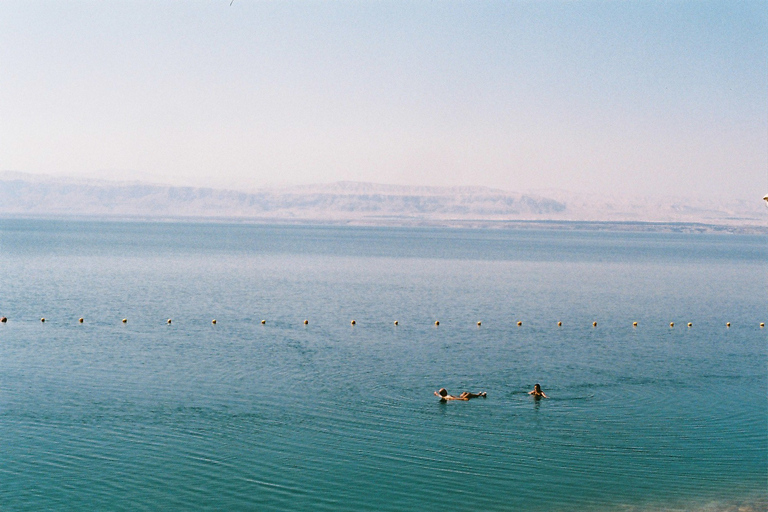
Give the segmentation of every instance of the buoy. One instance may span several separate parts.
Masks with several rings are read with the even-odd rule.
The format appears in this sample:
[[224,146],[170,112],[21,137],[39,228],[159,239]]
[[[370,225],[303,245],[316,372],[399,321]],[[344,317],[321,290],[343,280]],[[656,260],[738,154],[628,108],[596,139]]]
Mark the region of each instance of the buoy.
[[0,317],[0,322],[5,323],[7,322],[7,317],[3,316],[4,317]]
[[636,322],[633,322],[633,327],[637,327],[638,323],[639,322],[634,321]]
[[304,325],[308,325],[308,320],[304,320]]
[[356,325],[356,321],[354,319],[352,320],[351,321],[351,325],[354,325],[352,326]]
[[559,327],[562,326],[562,322],[560,321],[558,321],[557,324]]
[[[764,323],[760,323],[760,328],[764,328],[765,326],[765,324]],[[3,317],[0,321],[4,322],[6,321],[5,317]]]
[[213,325],[216,325],[217,324],[217,320],[215,319],[213,319],[212,322]]
[[597,322],[596,321],[592,323],[592,326],[595,327],[597,326]]
[[522,326],[522,321],[517,321],[517,326]]
[[122,323],[125,323],[123,324],[127,323],[127,319],[125,318],[123,318],[122,321]]
[[477,324],[477,326],[481,326],[481,321],[478,321]]
[[435,326],[439,326],[439,321],[435,321]]
[[265,320],[261,320],[261,324],[264,325],[266,321]]
[[45,323],[43,322],[45,322],[45,318],[41,318],[41,322]]
[[730,327],[731,326],[730,322],[727,322],[726,325],[726,327]]
[[670,322],[670,327],[674,327],[674,322]]
[[78,321],[79,323],[83,323],[84,321],[84,320],[82,317],[78,319]]
[[399,325],[399,321],[395,320],[394,323],[395,326]]
[[172,319],[169,318],[167,321],[167,324],[171,324],[172,323]]
[[692,327],[692,323],[690,321],[687,325],[688,327]]

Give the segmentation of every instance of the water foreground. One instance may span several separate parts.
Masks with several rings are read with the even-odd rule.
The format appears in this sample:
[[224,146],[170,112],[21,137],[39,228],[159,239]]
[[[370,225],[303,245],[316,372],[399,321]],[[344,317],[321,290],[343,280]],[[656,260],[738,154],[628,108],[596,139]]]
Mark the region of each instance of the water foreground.
[[[706,235],[115,223],[0,220],[0,315],[10,319],[0,326],[0,506],[4,510],[72,509],[445,510],[768,510],[768,361],[765,322],[768,249],[762,237]],[[441,405],[431,393],[442,386],[452,392],[485,390],[489,398]],[[538,381],[551,398],[535,402],[526,392]]]

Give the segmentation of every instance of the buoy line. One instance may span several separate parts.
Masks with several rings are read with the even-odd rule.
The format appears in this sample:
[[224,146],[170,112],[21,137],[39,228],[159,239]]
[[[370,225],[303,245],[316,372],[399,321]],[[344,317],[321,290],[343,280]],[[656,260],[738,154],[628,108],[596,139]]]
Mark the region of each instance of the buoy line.
[[[0,323],[5,324],[10,320],[5,316],[0,316]],[[523,321],[517,320],[512,323],[518,327],[523,326]],[[40,317],[40,323],[48,323],[48,318],[44,317]],[[80,324],[84,324],[84,317],[79,317],[76,321]],[[633,321],[631,325],[636,329],[639,325],[638,321]],[[352,319],[350,323],[351,327],[357,325],[356,319]],[[172,318],[166,318],[168,319],[164,322],[169,325],[173,323]],[[127,324],[128,320],[127,318],[121,318],[121,324]],[[563,327],[563,322],[558,320],[556,323],[557,327]],[[593,328],[598,326],[598,321],[592,321],[591,325]],[[673,321],[668,324],[669,328],[675,328],[675,322]],[[761,322],[758,324],[760,329],[765,328],[765,322]],[[433,325],[437,327],[441,325],[439,320],[435,320]],[[693,322],[688,322],[684,324],[689,328],[693,327]],[[479,320],[474,323],[479,327],[482,326],[483,322]],[[726,322],[724,327],[729,328],[732,326],[731,322]],[[216,325],[218,320],[212,318],[211,324]],[[259,324],[266,325],[266,319],[262,319]],[[308,319],[303,320],[303,325],[308,325],[309,323]],[[394,320],[394,326],[399,326],[399,320]]]

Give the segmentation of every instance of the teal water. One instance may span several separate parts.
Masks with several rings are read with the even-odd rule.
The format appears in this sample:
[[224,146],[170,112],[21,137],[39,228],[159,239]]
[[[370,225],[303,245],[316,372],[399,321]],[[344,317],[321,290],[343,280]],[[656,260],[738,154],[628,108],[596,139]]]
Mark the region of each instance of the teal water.
[[[269,226],[0,220],[0,314],[9,320],[0,326],[0,510],[518,510],[525,511],[768,510],[768,331],[758,325],[768,321],[768,244],[763,236]],[[431,393],[442,386],[453,392],[487,390],[488,398],[440,404]],[[537,402],[525,393],[538,381],[551,398]]]

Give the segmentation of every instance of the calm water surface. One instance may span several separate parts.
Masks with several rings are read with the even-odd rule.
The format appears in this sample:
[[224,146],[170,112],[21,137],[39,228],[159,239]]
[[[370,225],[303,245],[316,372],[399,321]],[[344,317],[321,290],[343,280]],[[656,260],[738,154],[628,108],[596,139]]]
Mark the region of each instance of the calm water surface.
[[[0,314],[10,320],[0,326],[0,510],[450,510],[525,511],[768,510],[768,331],[758,325],[768,321],[768,247],[765,237],[581,232],[299,227],[0,220]],[[431,393],[438,388],[489,392],[486,399],[440,404]],[[551,398],[537,402],[525,393],[538,381]]]

